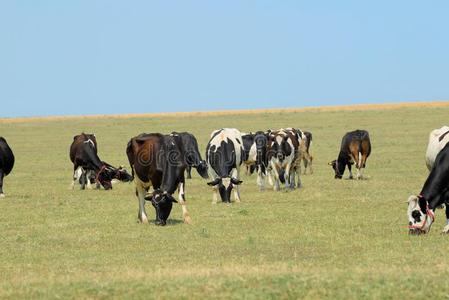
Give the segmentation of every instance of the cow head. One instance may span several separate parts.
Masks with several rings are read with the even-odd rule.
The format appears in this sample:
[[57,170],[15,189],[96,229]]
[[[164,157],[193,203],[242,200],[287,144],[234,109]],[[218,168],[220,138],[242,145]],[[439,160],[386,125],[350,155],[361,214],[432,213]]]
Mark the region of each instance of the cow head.
[[152,204],[155,209],[156,215],[156,225],[165,226],[172,209],[173,202],[177,202],[170,193],[159,191],[161,190],[155,190],[150,197],[146,197],[146,200],[150,200]]
[[96,176],[96,182],[101,184],[105,190],[107,190],[112,189],[112,185],[111,180],[112,180],[114,175],[114,171],[108,168],[104,167],[102,167],[98,172]]
[[408,198],[407,202],[408,204],[408,208],[407,213],[409,221],[408,226],[409,224],[409,234],[419,235],[420,234],[425,234],[429,232],[434,220],[434,215],[433,210],[429,208],[426,200],[422,197],[412,195]]
[[276,136],[271,136],[270,147],[270,152],[269,157],[275,157],[278,161],[282,163],[285,158],[291,154],[292,150],[289,143],[288,142],[289,136],[287,135],[274,135]]
[[345,165],[338,162],[338,160],[334,160],[330,162],[329,161],[328,165],[332,166],[333,169],[335,173],[335,179],[342,179],[345,169]]
[[232,188],[233,190],[234,185],[239,185],[243,182],[233,177],[225,177],[223,178],[217,178],[213,181],[206,183],[210,186],[218,187],[218,190],[222,201],[230,203],[231,194]]
[[114,170],[115,172],[113,178],[119,180],[123,182],[129,182],[133,180],[133,176],[126,171],[126,169],[121,166],[119,168]]
[[197,171],[202,178],[207,179],[209,178],[208,173],[208,168],[207,164],[205,160],[201,160],[197,166],[196,167]]

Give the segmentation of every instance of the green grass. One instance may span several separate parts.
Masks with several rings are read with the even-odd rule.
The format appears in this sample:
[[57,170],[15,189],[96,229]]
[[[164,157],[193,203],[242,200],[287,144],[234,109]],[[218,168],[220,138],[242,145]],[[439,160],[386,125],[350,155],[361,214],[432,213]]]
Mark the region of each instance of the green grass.
[[[16,164],[12,174],[5,179],[6,198],[0,200],[0,298],[173,298],[200,299],[204,298],[245,299],[345,298],[449,298],[449,259],[447,253],[448,237],[439,234],[446,221],[443,211],[438,211],[435,225],[428,236],[411,236],[407,235],[406,200],[411,193],[418,193],[428,173],[423,160],[429,131],[448,123],[449,108],[402,108],[382,111],[374,110],[191,117],[177,117],[50,121],[35,121],[26,123],[0,124],[0,134],[8,140],[16,155]],[[314,140],[311,150],[314,157],[315,174],[302,176],[304,188],[289,192],[258,191],[255,177],[243,176],[242,203],[228,206],[223,204],[211,205],[212,191],[195,171],[193,179],[187,181],[188,207],[193,220],[192,226],[183,224],[179,205],[174,206],[168,226],[143,225],[136,222],[138,206],[134,191],[134,184],[117,184],[112,191],[91,191],[69,190],[72,168],[68,155],[68,149],[74,135],[84,131],[97,133],[100,158],[115,165],[128,165],[124,149],[129,138],[143,132],[165,132],[187,130],[197,135],[203,157],[210,131],[223,127],[236,127],[243,131],[288,127],[299,127],[313,132]],[[328,162],[336,157],[343,133],[357,128],[369,130],[373,147],[365,174],[369,179],[363,181],[335,180]],[[148,205],[149,218],[154,219],[154,209]]]

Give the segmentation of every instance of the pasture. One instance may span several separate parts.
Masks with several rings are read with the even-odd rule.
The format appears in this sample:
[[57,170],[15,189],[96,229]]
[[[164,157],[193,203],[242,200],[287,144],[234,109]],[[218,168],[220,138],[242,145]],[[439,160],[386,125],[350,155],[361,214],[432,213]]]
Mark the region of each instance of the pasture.
[[[0,199],[0,298],[94,298],[191,299],[214,298],[230,299],[353,298],[449,298],[449,259],[446,254],[449,237],[439,234],[445,223],[444,210],[436,211],[436,222],[428,236],[411,236],[407,234],[406,200],[411,193],[419,193],[428,173],[424,159],[429,131],[449,122],[449,107],[404,107],[395,109],[381,110],[376,109],[296,112],[194,116],[184,115],[125,118],[89,118],[21,121],[0,123],[0,135],[7,139],[16,156],[16,164],[12,173],[5,180],[5,199]],[[138,203],[134,193],[134,184],[121,183],[114,186],[113,191],[68,189],[71,181],[72,165],[68,157],[68,149],[74,135],[83,131],[96,133],[100,158],[116,166],[123,165],[129,170],[125,150],[128,139],[142,132],[190,131],[198,138],[202,157],[211,131],[223,127],[236,127],[243,132],[291,126],[311,131],[313,136],[314,175],[302,175],[303,189],[288,192],[258,191],[255,176],[242,175],[241,203],[211,205],[212,191],[193,169],[193,180],[186,180],[186,196],[193,225],[183,225],[180,205],[174,205],[167,227],[137,224]],[[367,180],[335,180],[332,169],[326,164],[337,156],[343,133],[357,128],[369,130],[373,148],[365,173]],[[154,220],[154,209],[147,203],[147,210],[150,220]]]

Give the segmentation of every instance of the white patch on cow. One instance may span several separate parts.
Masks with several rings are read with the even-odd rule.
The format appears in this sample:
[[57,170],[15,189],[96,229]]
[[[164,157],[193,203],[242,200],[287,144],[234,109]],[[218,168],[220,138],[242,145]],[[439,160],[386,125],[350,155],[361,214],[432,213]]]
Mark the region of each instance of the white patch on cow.
[[0,198],[5,198],[5,194],[3,193],[1,193],[0,196]]
[[144,224],[148,224],[148,218],[145,209],[145,203],[146,187],[150,185],[150,183],[146,183],[142,182],[136,175],[135,182],[136,188],[139,205],[138,217],[140,222]]
[[227,190],[231,184],[231,179],[229,178],[223,178],[222,181],[223,185]]
[[447,234],[449,234],[449,224],[448,224],[443,228],[442,233]]
[[449,131],[449,127],[448,126],[444,126],[440,128],[433,130],[429,135],[429,140],[426,152],[426,165],[429,171],[432,169],[437,155],[444,147],[449,141],[449,134],[446,134],[443,139],[439,142],[439,138],[444,134]]
[[257,149],[255,141],[251,146],[249,153],[248,160],[247,162],[254,163],[257,161]]
[[84,143],[91,143],[94,148],[95,148],[95,143],[90,139],[86,140],[88,141],[84,141]]

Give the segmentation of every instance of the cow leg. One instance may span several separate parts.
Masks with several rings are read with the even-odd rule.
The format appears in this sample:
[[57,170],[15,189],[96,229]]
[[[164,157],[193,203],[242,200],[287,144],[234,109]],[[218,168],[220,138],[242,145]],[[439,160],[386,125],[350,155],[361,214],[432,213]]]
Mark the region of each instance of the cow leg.
[[[291,169],[291,165],[289,163],[285,168],[284,176],[285,184],[285,188],[287,189],[291,189],[291,184],[292,180],[291,175],[293,173]],[[293,179],[294,181],[294,178]]]
[[313,174],[313,166],[312,168],[313,157],[309,155],[308,165],[309,169],[309,174]]
[[187,177],[185,178],[190,179],[192,178],[191,173],[192,168],[191,166],[187,166],[186,169]]
[[[240,193],[240,185],[235,185],[233,186],[234,192],[234,200],[237,202],[241,202]],[[239,179],[239,171],[236,169],[234,169],[232,173],[232,177]]]
[[145,209],[145,201],[146,190],[139,184],[140,185],[136,185],[136,192],[139,203],[138,220],[143,224],[148,224],[148,218]]
[[86,181],[87,189],[92,189],[92,186],[90,181],[91,173],[92,171],[90,170],[86,172]]
[[82,170],[82,172],[80,178],[81,190],[85,190],[87,178],[87,174],[86,171]]
[[216,186],[213,187],[212,203],[213,204],[217,204],[218,200],[218,187]]
[[272,168],[272,170],[274,179],[273,186],[274,191],[278,191],[280,190],[280,186],[279,173],[276,167]]
[[443,228],[442,233],[447,234],[449,234],[449,206],[446,202],[445,206],[446,222],[446,226]]
[[73,176],[72,177],[72,182],[70,186],[71,189],[74,189],[75,183],[75,181],[79,180],[79,178],[77,174],[78,172],[78,165],[74,164]]
[[351,167],[351,163],[348,163],[347,165],[349,172],[349,179],[353,179],[353,176]]
[[185,182],[183,181],[179,184],[178,191],[179,189],[178,201],[182,208],[183,217],[184,223],[189,224],[191,224],[191,218],[187,209],[185,197]]
[[264,191],[265,189],[265,176],[262,171],[262,168],[258,168],[257,184],[259,188],[260,191]]
[[3,192],[3,187],[4,171],[2,170],[0,170],[0,198],[4,198],[5,196]]
[[301,173],[299,169],[296,169],[295,172],[298,178],[298,180],[296,184],[296,188],[299,188],[297,189],[301,188],[302,184],[301,179],[300,177]]
[[267,169],[266,172],[267,172],[268,182],[270,186],[274,186],[273,178],[271,169]]

